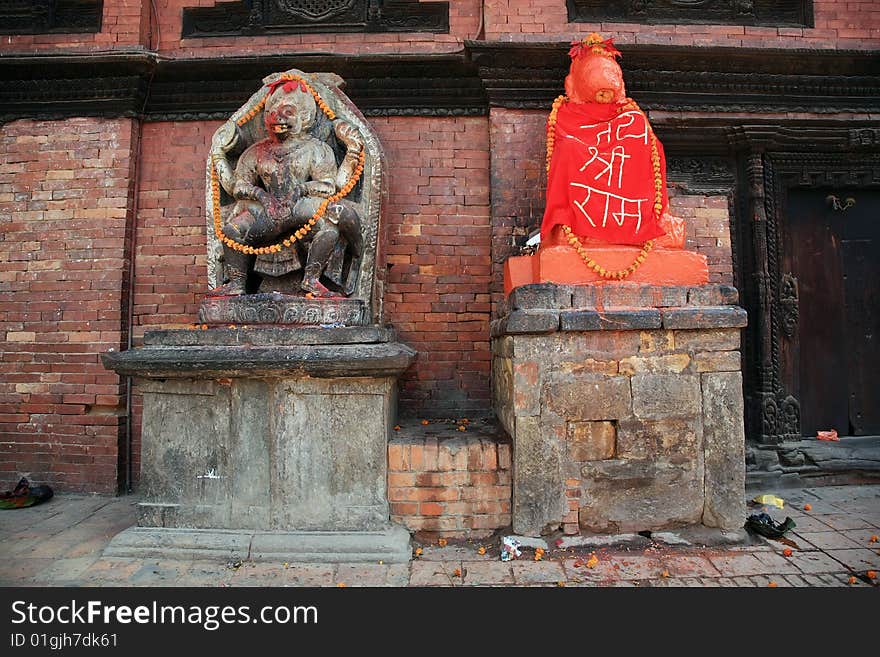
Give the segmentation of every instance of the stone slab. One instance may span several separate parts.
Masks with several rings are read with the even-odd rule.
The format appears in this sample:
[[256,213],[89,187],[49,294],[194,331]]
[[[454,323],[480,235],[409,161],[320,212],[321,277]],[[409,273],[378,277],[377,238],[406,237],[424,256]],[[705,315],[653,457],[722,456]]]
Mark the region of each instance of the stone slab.
[[150,330],[146,331],[144,338],[144,346],[227,346],[250,345],[254,346],[344,344],[354,344],[392,342],[395,338],[395,331],[392,327],[370,326],[357,326],[326,328],[318,326],[303,326],[294,328],[285,326],[223,327],[214,326],[204,330],[194,328]]
[[402,527],[390,526],[382,531],[356,532],[258,532],[243,530],[159,528],[132,527],[116,535],[104,550],[104,557],[153,558],[188,560],[198,559],[241,560],[310,563],[345,563],[364,562],[407,563],[411,557],[410,534]]
[[119,352],[108,352],[101,355],[103,365],[121,375],[156,379],[181,378],[200,376],[207,378],[269,376],[305,376],[325,378],[369,376],[398,376],[412,363],[417,352],[405,345],[394,341],[362,344],[327,344],[287,346],[253,346],[249,345],[223,346],[162,346],[156,345]]
[[559,312],[543,310],[519,310],[510,313],[505,320],[503,331],[510,334],[547,333],[554,332],[559,329]]
[[572,288],[568,286],[562,286],[551,283],[539,283],[519,287],[512,291],[509,297],[510,307],[514,310],[545,309],[563,309],[572,307]]
[[703,434],[706,476],[705,481],[705,505],[702,524],[727,530],[733,530],[741,527],[746,512],[742,494],[745,486],[745,468],[742,381],[740,372],[719,372],[702,374]]

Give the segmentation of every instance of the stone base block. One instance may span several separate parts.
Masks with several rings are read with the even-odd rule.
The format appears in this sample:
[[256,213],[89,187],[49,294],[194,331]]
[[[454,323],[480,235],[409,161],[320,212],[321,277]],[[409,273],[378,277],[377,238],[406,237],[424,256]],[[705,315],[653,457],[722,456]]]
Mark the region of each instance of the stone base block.
[[190,559],[239,559],[255,561],[326,563],[382,562],[389,563],[404,563],[409,561],[411,553],[409,532],[400,527],[390,526],[385,530],[350,532],[268,532],[234,530],[133,527],[118,534],[105,549],[103,555],[109,557]]
[[[571,285],[579,285],[600,282],[606,280],[585,265],[578,253],[568,246],[553,246],[540,249],[533,255],[510,257],[505,263],[504,274],[505,292],[509,294],[516,287],[547,282]],[[708,280],[708,269],[706,257],[691,251],[656,249],[650,253],[644,263],[625,280],[631,283],[683,286],[707,284]],[[641,248],[633,246],[590,247],[589,256],[608,270],[627,269],[640,253]]]
[[493,323],[493,394],[497,414],[513,440],[512,520],[514,533],[536,536],[561,530],[566,534],[656,531],[703,525],[729,532],[741,528],[745,519],[743,401],[740,367],[740,329],[747,319],[744,311],[731,303],[736,291],[719,286],[671,287],[626,285],[577,286],[542,284],[519,288],[509,297],[510,312]]

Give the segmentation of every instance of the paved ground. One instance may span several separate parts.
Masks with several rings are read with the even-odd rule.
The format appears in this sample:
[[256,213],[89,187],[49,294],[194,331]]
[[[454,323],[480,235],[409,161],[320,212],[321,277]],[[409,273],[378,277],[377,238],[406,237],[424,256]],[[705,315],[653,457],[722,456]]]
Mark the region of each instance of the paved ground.
[[[102,557],[102,550],[116,533],[134,524],[134,497],[61,496],[34,508],[0,512],[0,585],[11,586],[530,586],[591,586],[764,587],[773,583],[780,587],[865,587],[880,584],[880,579],[871,580],[867,571],[880,571],[880,485],[795,489],[779,492],[786,502],[785,509],[767,508],[778,521],[791,515],[798,527],[786,534],[787,544],[755,537],[752,544],[718,548],[666,544],[640,537],[628,546],[560,549],[551,544],[539,562],[533,549],[525,546],[521,558],[507,563],[500,560],[500,539],[462,542],[450,540],[447,545],[413,543],[422,551],[410,564],[341,564],[337,565],[155,560]],[[783,555],[787,546],[792,555]]]

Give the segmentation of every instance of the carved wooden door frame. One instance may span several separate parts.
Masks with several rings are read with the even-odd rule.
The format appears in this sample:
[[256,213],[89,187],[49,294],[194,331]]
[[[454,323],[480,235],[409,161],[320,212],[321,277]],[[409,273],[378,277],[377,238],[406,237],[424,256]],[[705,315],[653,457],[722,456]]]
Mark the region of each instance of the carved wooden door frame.
[[796,337],[798,316],[797,293],[790,272],[783,271],[782,262],[788,221],[783,209],[790,190],[823,187],[843,187],[880,190],[880,129],[871,127],[845,128],[805,128],[750,126],[731,129],[731,141],[738,155],[739,175],[737,213],[732,219],[731,232],[735,244],[735,265],[742,302],[750,316],[743,346],[746,406],[746,434],[764,444],[778,444],[787,440],[800,440],[800,402],[791,392],[781,370],[781,342]]

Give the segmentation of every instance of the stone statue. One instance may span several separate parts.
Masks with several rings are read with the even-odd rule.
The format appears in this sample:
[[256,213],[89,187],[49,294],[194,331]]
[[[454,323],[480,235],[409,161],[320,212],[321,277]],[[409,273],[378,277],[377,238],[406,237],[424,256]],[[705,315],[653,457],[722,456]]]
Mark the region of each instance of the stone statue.
[[[234,296],[273,290],[309,298],[348,297],[357,291],[365,247],[362,206],[352,193],[360,181],[366,159],[365,138],[354,124],[339,117],[316,89],[319,79],[294,70],[267,77],[265,87],[243,116],[234,116],[216,131],[211,146],[211,211],[215,236],[222,245],[223,282],[208,292],[211,297]],[[266,282],[266,277],[288,277],[285,283]],[[323,76],[333,82],[342,82],[335,76]]]

